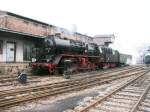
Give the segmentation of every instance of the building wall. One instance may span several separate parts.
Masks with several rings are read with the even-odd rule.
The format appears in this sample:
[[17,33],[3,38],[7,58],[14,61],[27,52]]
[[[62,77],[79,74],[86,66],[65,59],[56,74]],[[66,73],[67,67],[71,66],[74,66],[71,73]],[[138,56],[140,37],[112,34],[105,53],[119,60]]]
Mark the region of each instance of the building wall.
[[7,15],[5,18],[1,18],[0,16],[0,26],[16,31],[27,33],[35,35],[43,36],[54,35],[57,33],[61,33],[62,38],[66,38],[76,40],[76,36],[75,38],[74,34],[67,30],[63,28],[61,28],[54,26],[49,25],[45,25],[38,23],[23,19],[12,16]]
[[17,16],[13,16],[6,13],[2,11],[0,11],[0,27],[7,28],[12,30],[30,34],[42,36],[55,35],[57,33],[61,33],[61,37],[64,38],[72,39],[74,40],[78,40],[83,42],[87,42],[88,43],[93,42],[93,39],[89,36],[78,33],[75,33],[70,31],[66,29],[51,25],[39,23],[35,21],[35,22],[29,19],[24,19]]
[[49,26],[44,25],[34,22],[33,22],[26,20],[11,16],[7,16],[6,21],[6,28],[10,28],[9,29],[17,31],[22,32],[28,33],[36,35],[43,36],[51,35],[51,27]]
[[[3,74],[8,75],[18,74],[18,72],[20,72],[27,67],[28,67],[29,64],[24,62],[23,57],[23,46],[25,42],[26,44],[26,42],[31,44],[32,46],[33,44],[33,43],[29,41],[25,41],[20,38],[14,37],[9,38],[11,37],[6,37],[2,36],[4,37],[0,37],[0,40],[4,41],[3,42],[3,47],[2,54],[0,54],[0,75],[5,75]],[[16,44],[16,62],[14,63],[10,62],[12,63],[6,63],[6,57],[7,53],[6,55],[7,49],[6,50],[7,46],[7,41],[15,42]],[[22,63],[23,62],[25,63]]]
[[[27,63],[1,63],[0,66],[0,75],[18,75],[19,71],[21,74],[21,71],[26,70],[26,68],[28,68],[29,64]],[[27,73],[31,73],[30,69],[27,69],[28,70]]]
[[2,15],[6,15],[6,12],[4,11],[0,11],[0,17]]
[[107,35],[98,35],[94,36],[93,40],[94,39],[93,41],[95,41],[93,42],[99,45],[105,45],[105,43],[113,43],[115,39],[115,35],[113,34],[107,34],[109,35],[105,34]]
[[24,39],[17,37],[10,37],[12,38],[8,37],[0,37],[0,40],[4,41],[3,42],[3,50],[1,55],[0,53],[0,62],[6,62],[7,61],[6,56],[7,58],[7,44],[8,40],[10,42],[15,42],[16,44],[16,62],[24,62],[23,57],[23,49],[24,43],[28,43],[29,45],[34,46],[34,42],[28,41],[25,39]]
[[0,27],[5,27],[6,19],[6,17],[0,17]]
[[7,47],[7,43],[6,45],[7,41],[15,42],[16,44],[16,62],[20,62],[23,61],[23,42],[20,40],[16,38],[15,38],[1,37],[0,39],[3,40],[3,53],[1,55],[0,61],[2,62],[6,62],[6,58],[7,54],[6,55],[7,51],[6,49]]
[[42,36],[55,35],[57,33],[61,33],[61,37],[64,38],[72,39],[74,40],[78,40],[80,41],[85,40],[87,42],[89,37],[81,34],[75,34],[72,32],[66,29],[50,25],[46,25],[31,21],[27,19],[23,19],[18,17],[7,15],[3,13],[0,13],[0,27],[7,28],[12,30],[30,34]]
[[[73,33],[70,32],[70,31],[63,28],[58,27],[50,25],[45,25],[34,22],[27,20],[22,19],[12,16],[8,16],[7,14],[7,18],[6,16],[3,21],[6,21],[2,23],[5,23],[5,27],[4,25],[2,25],[6,28],[17,31],[22,32],[23,32],[36,35],[42,36],[55,35],[57,33],[61,33],[62,38],[66,38],[75,40],[76,39]],[[1,26],[1,22],[0,24]]]
[[[7,44],[5,44],[9,41],[10,43],[10,41],[12,42],[16,42],[16,62],[23,62],[23,43],[28,42],[26,41],[25,41],[22,39],[18,37],[9,37],[0,35],[0,39],[2,43],[2,51],[1,53],[3,54],[0,54],[0,75],[5,75],[3,74],[8,75],[18,74],[18,72],[22,71],[24,69],[28,66],[28,63],[6,63],[6,56],[7,54],[6,55],[7,50],[6,52]],[[28,43],[31,43],[29,40]]]
[[95,38],[94,39],[94,43],[98,44],[99,45],[105,45],[105,43],[113,43],[114,42],[112,38],[113,37],[97,37]]
[[104,45],[105,43],[105,39],[99,38],[94,38],[94,42],[99,45]]
[[75,34],[75,35],[77,39],[77,40],[87,43],[94,43],[93,38],[89,36],[78,33]]

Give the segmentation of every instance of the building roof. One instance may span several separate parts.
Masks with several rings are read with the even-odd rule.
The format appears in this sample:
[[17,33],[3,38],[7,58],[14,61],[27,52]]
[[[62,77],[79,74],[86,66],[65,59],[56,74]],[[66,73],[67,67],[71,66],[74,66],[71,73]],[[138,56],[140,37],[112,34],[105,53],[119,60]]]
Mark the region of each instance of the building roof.
[[82,33],[75,32],[75,34],[88,37],[89,38],[93,39],[94,38],[85,34],[80,34]]
[[60,27],[50,24],[43,22],[33,19],[26,17],[25,17],[21,15],[16,14],[11,12],[5,11],[1,11],[0,9],[0,12],[5,13],[7,15],[13,16],[19,18],[33,22],[37,23],[48,26],[52,27],[56,27],[58,31],[59,29],[62,33],[62,31],[65,31],[72,32],[67,29]]
[[34,35],[32,34],[20,32],[12,30],[5,28],[0,27],[0,31],[5,32],[11,33],[18,34],[26,36],[34,37],[39,38],[45,38],[45,36]]
[[[17,14],[11,13],[11,12],[6,12],[6,14],[11,16],[15,16],[15,17],[21,18],[21,19],[25,19],[33,22],[35,22],[40,24],[42,24],[47,26],[50,26],[49,24],[33,19],[26,17]],[[52,25],[51,26],[52,26]]]
[[[0,10],[0,14],[1,13],[12,16],[16,17],[27,20],[29,21],[38,23],[44,25],[52,27],[55,27],[59,29],[60,30],[68,30],[66,31],[71,32],[67,29],[63,28],[53,25],[43,22],[33,19],[26,17],[25,17],[21,15],[16,14],[11,12],[5,11]],[[99,36],[104,38],[105,37],[111,37],[109,36],[113,37],[111,36],[116,37],[112,34],[108,35],[97,35],[93,37],[96,38],[98,37],[96,36],[100,37]],[[93,39],[94,38],[85,34],[80,34],[82,33],[75,32],[75,34],[88,37],[89,38]],[[23,33],[21,34],[25,34],[27,33]],[[30,33],[30,35],[31,35],[31,34]]]
[[115,35],[113,34],[104,34],[102,35],[95,35],[94,38],[111,38],[109,37],[114,38],[115,38]]
[[11,12],[5,11],[0,10],[1,13],[6,13],[4,14],[16,17],[27,20],[41,24],[48,26],[55,27],[56,27],[56,26],[48,24],[48,23],[43,22],[33,19],[26,17],[25,17],[21,15],[16,14]]

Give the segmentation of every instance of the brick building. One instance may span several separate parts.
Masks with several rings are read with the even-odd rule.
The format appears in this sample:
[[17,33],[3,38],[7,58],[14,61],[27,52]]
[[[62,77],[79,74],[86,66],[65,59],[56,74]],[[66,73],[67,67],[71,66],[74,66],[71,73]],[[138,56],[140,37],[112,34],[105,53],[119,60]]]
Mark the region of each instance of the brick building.
[[44,36],[50,35],[55,33],[57,29],[57,27],[52,25],[47,24],[39,21],[35,20],[25,17],[12,13],[4,11],[0,11],[0,27],[10,29],[15,31],[27,33],[35,35]]
[[[82,34],[72,32],[66,29],[62,28],[52,25],[39,21],[32,19],[19,15],[9,12],[4,11],[0,11],[0,27],[8,29],[15,31],[26,33],[32,34],[35,35],[44,36],[53,35],[57,33],[61,33],[62,38],[66,38],[76,40],[82,40],[83,36]],[[85,35],[84,36],[85,38]]]
[[79,33],[75,32],[77,33],[74,34],[76,39],[77,40],[87,43],[93,43],[94,41],[93,37],[89,36]]
[[28,65],[28,61],[29,63],[31,60],[31,50],[34,46],[38,46],[43,38],[43,35],[42,37],[34,35],[29,34],[27,33],[23,33],[7,29],[1,28],[0,29],[0,74],[6,72],[7,74],[9,73],[5,71],[15,71],[19,69],[22,69]]
[[22,33],[11,30],[0,28],[0,62],[27,62],[31,60],[30,57],[31,53],[31,49],[40,42],[40,41],[43,37],[32,35],[26,33]]
[[103,35],[98,35],[94,36],[93,40],[95,44],[96,43],[98,45],[104,45],[108,46],[109,44],[114,42],[115,38],[115,35],[113,34],[107,34]]

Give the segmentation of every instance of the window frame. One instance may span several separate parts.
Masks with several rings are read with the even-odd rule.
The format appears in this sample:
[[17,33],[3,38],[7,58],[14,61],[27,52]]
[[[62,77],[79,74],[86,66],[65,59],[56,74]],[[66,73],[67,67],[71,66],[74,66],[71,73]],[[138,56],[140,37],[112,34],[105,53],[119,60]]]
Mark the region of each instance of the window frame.
[[23,46],[23,61],[31,61],[32,48],[33,47],[28,44],[24,43]]
[[0,55],[3,54],[3,40],[0,40]]

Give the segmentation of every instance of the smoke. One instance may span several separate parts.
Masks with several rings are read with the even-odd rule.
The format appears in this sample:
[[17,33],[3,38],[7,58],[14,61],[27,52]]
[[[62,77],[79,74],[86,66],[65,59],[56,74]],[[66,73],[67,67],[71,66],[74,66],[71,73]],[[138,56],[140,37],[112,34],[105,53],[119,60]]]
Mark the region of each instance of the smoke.
[[143,43],[139,46],[138,46],[136,50],[137,50],[136,57],[135,56],[136,60],[136,63],[142,64],[143,63],[143,59],[146,53],[150,52],[150,43]]

